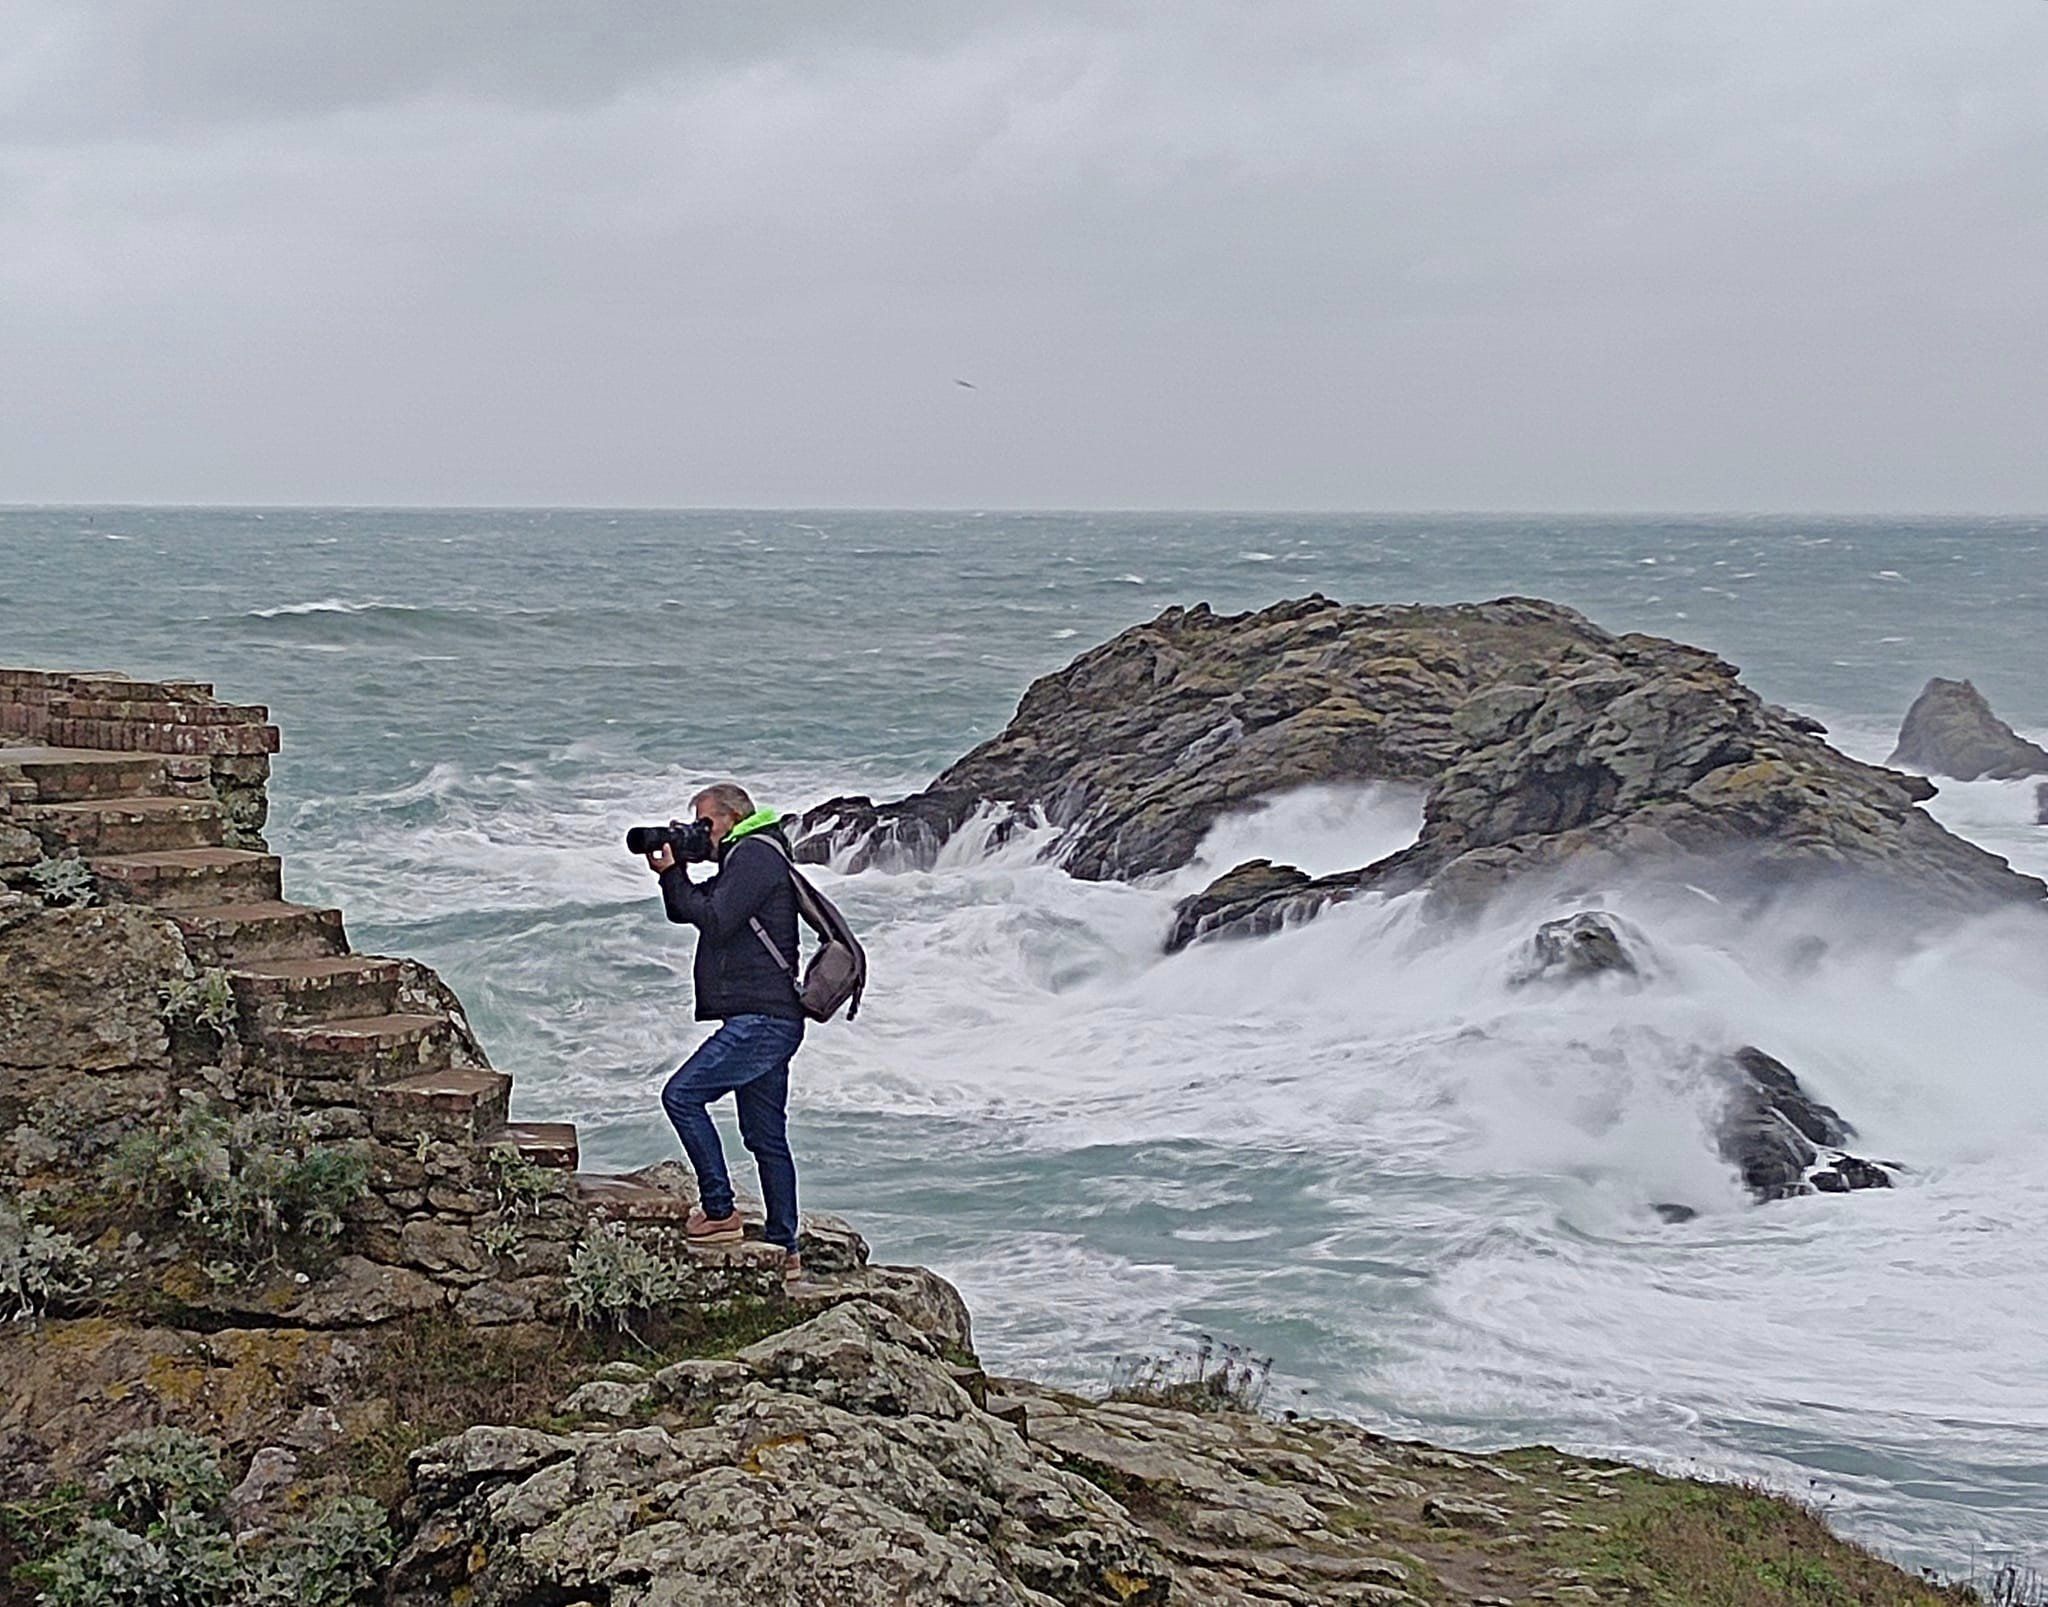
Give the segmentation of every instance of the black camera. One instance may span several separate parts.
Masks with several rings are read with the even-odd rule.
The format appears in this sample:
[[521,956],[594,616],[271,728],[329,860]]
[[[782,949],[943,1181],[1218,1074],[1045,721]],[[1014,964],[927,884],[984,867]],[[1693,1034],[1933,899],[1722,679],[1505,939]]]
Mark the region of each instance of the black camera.
[[700,862],[713,860],[717,852],[709,821],[699,818],[688,822],[674,821],[662,826],[635,826],[627,830],[625,840],[628,851],[637,855],[646,855],[666,846],[672,848],[678,862]]

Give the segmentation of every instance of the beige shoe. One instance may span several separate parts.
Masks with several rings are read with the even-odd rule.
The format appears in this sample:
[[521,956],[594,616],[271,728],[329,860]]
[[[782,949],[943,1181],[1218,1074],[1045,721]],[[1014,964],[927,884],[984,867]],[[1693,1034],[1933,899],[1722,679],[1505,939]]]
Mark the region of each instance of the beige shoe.
[[800,1254],[794,1251],[785,1252],[782,1275],[785,1284],[800,1282],[804,1276],[804,1268]]
[[743,1220],[736,1210],[723,1217],[710,1219],[700,1207],[691,1210],[685,1225],[686,1239],[693,1244],[715,1244],[739,1242],[745,1237]]

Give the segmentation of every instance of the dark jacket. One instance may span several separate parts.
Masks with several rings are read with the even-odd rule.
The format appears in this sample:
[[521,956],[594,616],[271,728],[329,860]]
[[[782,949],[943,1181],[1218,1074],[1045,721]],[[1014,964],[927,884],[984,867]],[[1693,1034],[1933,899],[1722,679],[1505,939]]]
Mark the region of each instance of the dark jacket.
[[693,967],[696,1020],[721,1020],[744,1013],[805,1020],[793,980],[752,929],[751,919],[758,919],[783,955],[801,965],[797,939],[798,918],[786,854],[787,842],[779,826],[769,826],[721,847],[716,874],[699,883],[692,883],[682,863],[661,874],[660,884],[669,921],[693,925],[700,931]]

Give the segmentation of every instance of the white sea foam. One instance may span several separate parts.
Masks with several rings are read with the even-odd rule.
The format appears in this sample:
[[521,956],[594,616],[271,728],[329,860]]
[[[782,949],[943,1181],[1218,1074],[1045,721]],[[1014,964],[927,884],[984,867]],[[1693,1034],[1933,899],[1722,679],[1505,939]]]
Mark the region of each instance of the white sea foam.
[[403,612],[417,612],[417,605],[387,602],[380,599],[355,600],[338,597],[329,597],[318,600],[249,609],[245,617],[270,618],[331,613],[336,614],[358,614],[374,610],[389,610]]

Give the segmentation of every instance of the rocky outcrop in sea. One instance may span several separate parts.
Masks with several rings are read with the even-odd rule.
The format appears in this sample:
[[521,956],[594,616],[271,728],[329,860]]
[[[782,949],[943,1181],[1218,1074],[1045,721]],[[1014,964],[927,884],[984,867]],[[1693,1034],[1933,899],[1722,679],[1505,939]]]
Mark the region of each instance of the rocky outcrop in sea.
[[1895,748],[1886,763],[1959,780],[2014,779],[2048,774],[2048,750],[2023,738],[1996,716],[1978,689],[1969,680],[1955,680],[1931,678],[1908,710]]
[[[1813,1096],[1788,1066],[1755,1046],[1695,1046],[1682,1058],[1703,1068],[1722,1090],[1712,1135],[1719,1155],[1734,1169],[1752,1198],[1762,1204],[1805,1195],[1891,1187],[1898,1163],[1870,1161],[1847,1152],[1856,1130],[1838,1112]],[[1539,924],[1510,978],[1511,985],[1541,993],[1599,982],[1635,987],[1652,979],[1659,969],[1648,936],[1629,922],[1607,911],[1589,910]],[[1657,1208],[1669,1218],[1680,1221],[1694,1214],[1690,1208],[1662,1204]]]
[[1651,877],[1755,896],[1821,883],[1857,882],[1923,911],[1950,913],[2043,904],[2048,886],[1948,832],[1918,806],[1934,794],[1931,782],[1842,755],[1815,721],[1765,702],[1718,656],[1662,637],[1609,634],[1571,609],[1523,597],[1445,606],[1343,605],[1315,595],[1237,616],[1178,606],[1090,651],[1030,687],[1008,727],[900,803],[835,798],[804,815],[800,854],[846,864],[929,863],[949,835],[992,806],[1060,828],[1054,854],[1077,877],[1139,877],[1185,865],[1220,816],[1288,788],[1319,782],[1405,782],[1427,787],[1422,830],[1414,845],[1374,864],[1317,879],[1272,863],[1236,867],[1180,908],[1167,944],[1266,931],[1359,893],[1426,891],[1439,911],[1471,910],[1512,887],[1539,881],[1565,891]]

